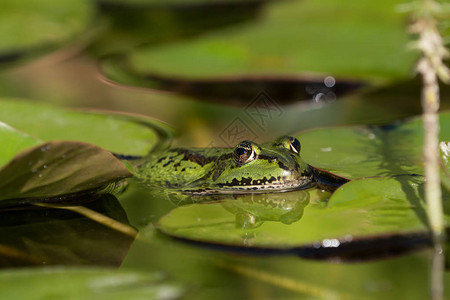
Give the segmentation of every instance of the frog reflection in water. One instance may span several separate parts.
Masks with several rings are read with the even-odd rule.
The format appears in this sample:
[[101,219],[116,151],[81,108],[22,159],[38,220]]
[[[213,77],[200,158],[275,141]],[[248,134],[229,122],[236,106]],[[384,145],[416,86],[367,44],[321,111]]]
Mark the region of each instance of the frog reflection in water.
[[301,145],[297,138],[284,136],[271,143],[259,144],[248,141],[241,142],[234,148],[174,148],[158,154],[154,154],[144,162],[135,168],[136,176],[139,180],[148,186],[169,188],[193,195],[244,193],[248,192],[257,193],[262,193],[270,191],[285,191],[305,189],[314,185],[312,167],[302,161],[300,155]]
[[259,227],[266,221],[273,221],[280,222],[287,225],[296,222],[302,218],[305,206],[310,202],[310,194],[306,191],[293,191],[295,192],[281,193],[259,194],[250,194],[240,195],[235,199],[228,199],[221,202],[221,205],[228,211],[235,215],[236,228],[250,229]]

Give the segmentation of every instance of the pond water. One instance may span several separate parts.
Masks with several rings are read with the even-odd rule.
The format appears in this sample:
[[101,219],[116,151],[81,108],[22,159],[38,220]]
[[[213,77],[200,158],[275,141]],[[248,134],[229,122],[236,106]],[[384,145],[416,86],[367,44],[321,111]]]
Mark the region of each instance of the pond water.
[[[241,206],[247,213],[241,223],[226,204],[220,204],[221,214],[218,218],[227,224],[224,228],[207,234],[208,225],[196,233],[205,240],[220,238],[212,244],[193,243],[165,236],[158,222],[160,218],[174,211],[180,203],[166,194],[149,191],[132,181],[130,187],[120,196],[105,196],[87,205],[88,210],[96,211],[125,225],[125,230],[108,227],[72,211],[53,209],[9,210],[2,212],[2,264],[10,276],[23,276],[44,290],[51,290],[51,286],[40,283],[41,273],[34,274],[31,270],[19,275],[13,272],[31,266],[65,266],[70,283],[76,275],[89,281],[91,275],[69,274],[72,267],[111,268],[106,274],[116,274],[117,270],[158,277],[157,281],[150,284],[159,290],[149,293],[165,300],[182,296],[187,299],[228,299],[232,297],[239,299],[380,299],[423,299],[428,297],[430,288],[430,266],[432,253],[428,236],[423,232],[418,235],[409,234],[393,241],[375,240],[341,252],[329,252],[319,255],[314,254],[314,244],[310,244],[310,253],[297,247],[320,236],[322,240],[337,227],[332,221],[335,217],[337,226],[343,226],[339,236],[349,228],[360,227],[372,216],[363,214],[346,225],[344,221],[355,217],[340,213],[323,223],[315,216],[316,210],[324,206],[329,196],[313,194],[307,205],[297,209],[297,216],[285,224],[281,223],[277,212],[263,212],[256,225],[238,233],[225,227],[248,224],[248,207]],[[86,81],[95,80],[96,73],[90,62],[82,58],[52,65],[51,72],[45,66],[33,65],[9,72],[8,77],[40,81],[40,88],[27,93],[38,93],[42,90],[41,98],[46,100],[49,94],[56,93],[52,80],[62,72],[82,66],[82,76],[74,80],[63,80],[59,83],[76,91],[79,86],[81,95],[66,95],[70,105],[112,108],[156,116],[185,129],[175,144],[202,146],[224,144],[222,130],[238,117],[248,123],[252,120],[241,108],[198,102],[169,95],[128,90],[126,99],[121,88],[105,86],[97,82],[92,90],[81,87],[88,73],[92,77]],[[257,140],[266,140],[293,130],[290,124],[296,123],[295,131],[326,124],[353,124],[373,119],[372,102],[360,102],[355,96],[325,106],[312,103],[282,106],[282,116],[268,121],[263,129],[251,122]],[[266,236],[260,242],[266,250],[241,251],[234,246],[224,247],[220,237],[225,238],[229,234],[241,236],[238,245],[252,245],[261,236]],[[305,156],[325,164],[333,162],[325,157],[341,146],[319,146],[320,157],[304,147]],[[378,114],[374,123],[386,123],[412,112],[389,110],[389,114]],[[201,218],[215,216],[192,208],[193,222],[198,218],[198,225],[203,227]],[[97,103],[83,102],[84,96],[94,91],[99,95]],[[328,249],[342,249],[340,240],[328,239]],[[357,114],[352,114],[348,119],[345,107],[356,107]],[[372,224],[382,223],[392,229],[396,225],[373,219]],[[186,221],[180,228],[189,228],[195,225]],[[297,123],[298,115],[304,116],[305,122]],[[445,272],[445,283],[450,282],[450,276]],[[405,89],[401,86],[393,86],[394,91]],[[47,71],[45,79],[36,75]],[[143,285],[133,281],[125,290],[130,286]],[[149,292],[136,289],[138,295]],[[69,289],[63,289],[60,295],[65,295]],[[227,205],[236,206],[235,199]],[[353,167],[347,166],[347,172],[352,172]],[[25,89],[20,96],[26,96]]]
[[[75,212],[59,209],[38,209],[10,211],[3,212],[1,220],[2,244],[2,266],[7,275],[18,280],[27,280],[28,285],[44,294],[67,295],[79,278],[96,281],[106,276],[119,276],[116,284],[110,283],[112,289],[121,292],[134,289],[138,298],[148,292],[135,287],[150,286],[160,290],[154,294],[156,299],[173,299],[183,295],[183,299],[228,299],[232,297],[240,299],[360,299],[426,299],[429,293],[431,251],[426,242],[416,247],[420,240],[413,242],[403,241],[408,251],[396,251],[393,243],[386,247],[393,256],[383,253],[383,242],[375,241],[360,249],[354,247],[341,253],[337,251],[326,254],[324,258],[305,258],[305,253],[314,253],[314,249],[309,252],[242,250],[219,246],[207,247],[172,239],[162,234],[155,227],[159,218],[177,208],[176,203],[158,195],[152,196],[146,188],[132,186],[118,199],[110,194],[87,205],[89,219]],[[126,229],[112,228],[110,222],[93,221],[92,210],[117,221]],[[54,290],[51,284],[43,284],[39,279],[58,271],[62,273],[51,280],[65,288]],[[117,270],[145,275],[143,282],[120,278]],[[251,240],[264,232],[248,228],[242,239],[246,245],[252,246]],[[94,274],[75,273],[81,267],[93,267],[104,273]],[[302,220],[298,218],[288,222],[299,229]],[[209,215],[216,223],[231,222]],[[260,228],[270,223],[278,223],[272,219],[264,221]],[[80,284],[73,293],[81,293],[84,286]],[[306,205],[304,212],[306,219],[309,212]],[[446,271],[444,283],[450,282]],[[329,247],[340,249],[330,241]],[[280,243],[273,238],[272,246]],[[55,270],[52,266],[66,266]],[[32,266],[34,271],[22,268]],[[234,217],[230,224],[235,228]],[[43,266],[46,272],[38,273]],[[309,202],[309,206],[320,205]],[[149,282],[155,276],[159,279]],[[229,203],[236,206],[236,202]],[[233,216],[229,211],[223,210]]]
[[[392,0],[368,3],[322,1],[293,1],[267,5],[251,3],[206,5],[186,4],[169,9],[161,3],[149,10],[121,5],[119,0],[98,1],[96,7],[103,20],[95,20],[93,4],[87,0],[65,5],[75,13],[68,25],[74,33],[91,26],[73,45],[24,64],[12,65],[66,43],[72,36],[44,27],[50,46],[42,47],[33,39],[11,39],[0,51],[0,60],[12,64],[0,71],[0,133],[10,147],[0,148],[0,299],[398,299],[427,299],[435,286],[450,286],[449,255],[433,251],[423,198],[422,135],[420,119],[406,119],[421,114],[420,96],[421,82],[410,73],[417,54],[403,51],[410,37],[404,31],[404,19],[395,13]],[[301,157],[322,175],[347,184],[330,188],[329,182],[304,190],[273,193],[194,196],[167,189],[145,187],[129,173],[136,158],[172,147],[233,147],[243,139],[261,143],[289,134],[301,140]],[[441,141],[450,141],[450,113],[441,113]],[[450,109],[450,87],[441,87],[441,111]],[[450,193],[443,189],[445,222],[450,222]],[[20,150],[40,145],[19,155],[8,167],[4,167]],[[118,188],[97,189],[121,179]],[[85,143],[57,142],[53,140],[73,140]],[[49,17],[57,24],[58,14]],[[380,36],[386,47],[379,47]],[[308,70],[299,76],[297,70]],[[450,298],[448,287],[444,296]]]

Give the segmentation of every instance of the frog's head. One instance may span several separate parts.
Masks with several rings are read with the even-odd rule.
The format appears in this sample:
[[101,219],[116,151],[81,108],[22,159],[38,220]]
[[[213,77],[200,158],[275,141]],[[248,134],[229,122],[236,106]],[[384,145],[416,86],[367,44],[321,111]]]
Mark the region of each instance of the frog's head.
[[259,145],[250,141],[242,141],[227,155],[219,158],[211,175],[210,181],[216,190],[223,191],[267,191],[274,190],[279,191],[305,188],[309,186],[312,180],[312,175],[309,166],[301,160],[300,153],[301,147],[300,142],[296,138],[288,136],[283,136],[272,143],[268,143]]

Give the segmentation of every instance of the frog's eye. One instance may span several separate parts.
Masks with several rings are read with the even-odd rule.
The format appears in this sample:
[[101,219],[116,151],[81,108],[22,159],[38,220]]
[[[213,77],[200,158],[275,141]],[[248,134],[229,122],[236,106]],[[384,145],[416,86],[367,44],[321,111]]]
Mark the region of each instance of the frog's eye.
[[241,165],[245,164],[255,159],[256,157],[255,151],[253,145],[252,147],[252,143],[247,141],[243,141],[238,144],[235,149],[233,153],[233,157],[234,161],[236,164]]
[[290,146],[290,150],[295,153],[298,154],[299,154],[301,149],[301,145],[298,139],[293,137],[289,136]]
[[298,139],[294,137],[290,136],[284,136],[280,138],[279,138],[275,145],[281,146],[287,149],[293,153],[295,154],[299,154],[301,149],[301,145]]

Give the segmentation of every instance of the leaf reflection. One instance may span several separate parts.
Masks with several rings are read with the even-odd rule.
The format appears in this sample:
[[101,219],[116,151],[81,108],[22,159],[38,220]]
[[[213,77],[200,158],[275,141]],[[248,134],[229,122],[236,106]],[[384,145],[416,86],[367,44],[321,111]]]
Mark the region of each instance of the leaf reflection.
[[[0,267],[5,267],[35,265],[92,265],[115,266],[120,265],[134,239],[128,235],[113,229],[72,211],[58,209],[30,206],[18,208],[0,210],[0,233],[2,237],[0,247]],[[121,223],[128,224],[128,217],[115,196],[108,194],[104,194],[96,201],[86,204],[85,208]]]

